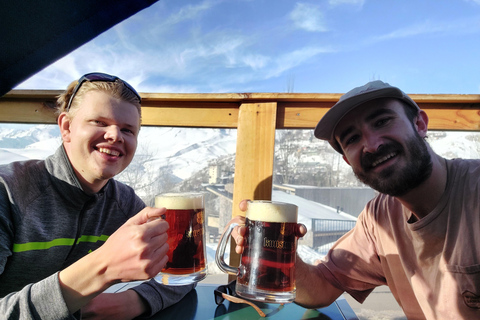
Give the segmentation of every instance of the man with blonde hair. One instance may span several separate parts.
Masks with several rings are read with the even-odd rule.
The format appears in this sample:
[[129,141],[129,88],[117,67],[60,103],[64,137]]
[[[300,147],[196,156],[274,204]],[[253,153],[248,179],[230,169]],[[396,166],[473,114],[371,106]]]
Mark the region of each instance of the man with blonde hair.
[[152,280],[124,292],[112,294],[102,293],[107,287],[120,282],[150,279],[156,275],[167,262],[167,222],[159,218],[166,210],[146,206],[131,188],[113,179],[130,164],[136,150],[141,120],[140,96],[129,84],[115,76],[102,73],[90,73],[73,82],[57,100],[58,122],[63,142],[54,155],[43,161],[35,160],[11,163],[0,167],[0,319],[61,319],[98,318],[131,319],[141,315],[148,316],[177,302],[192,289],[194,285],[173,287],[161,285]]

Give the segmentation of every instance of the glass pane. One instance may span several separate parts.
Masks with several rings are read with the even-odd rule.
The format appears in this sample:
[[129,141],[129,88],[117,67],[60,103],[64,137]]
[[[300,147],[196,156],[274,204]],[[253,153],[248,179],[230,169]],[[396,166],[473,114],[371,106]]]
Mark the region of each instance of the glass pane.
[[[215,265],[215,252],[218,239],[226,224],[230,221],[232,210],[233,176],[235,164],[236,139],[237,135],[236,129],[210,129],[155,127],[142,127],[138,140],[137,152],[130,165],[120,174],[115,178],[132,187],[147,205],[153,206],[155,196],[159,193],[181,191],[199,191],[205,193],[208,259],[210,273],[221,273]],[[61,144],[60,132],[57,125],[6,124],[0,122],[0,164],[31,159],[44,159],[55,152]]]
[[57,125],[44,125],[20,124],[0,123],[0,164],[5,164],[15,161],[19,161],[31,159],[44,159],[49,155],[54,153],[57,148],[61,145],[60,131]]
[[[307,262],[313,263],[325,255],[334,242],[354,226],[356,219],[367,202],[375,196],[375,191],[357,180],[348,164],[342,158],[327,142],[315,138],[312,130],[277,130],[276,140],[272,199],[292,203],[299,205],[299,220],[306,225],[309,231],[305,237],[299,241],[299,252],[302,258]],[[428,134],[428,141],[434,151],[446,158],[478,158],[480,151],[480,132],[471,132],[433,131]]]
[[[206,205],[209,264],[210,273],[220,273],[214,262],[214,254],[220,233],[231,218],[236,139],[236,129],[206,129],[142,127],[136,155],[128,168],[116,178],[133,187],[147,205],[153,205],[155,194],[174,191],[206,191]],[[335,240],[352,228],[356,218],[366,203],[376,194],[373,190],[359,182],[341,156],[325,142],[314,138],[312,130],[277,130],[275,150],[273,200],[295,203],[299,206],[299,221],[307,225],[309,232],[299,243],[299,252],[306,261],[312,263],[323,256]],[[62,144],[58,125],[7,124],[0,123],[0,164],[31,159],[44,159]],[[478,158],[480,153],[480,132],[431,131],[427,140],[437,153],[447,158]]]

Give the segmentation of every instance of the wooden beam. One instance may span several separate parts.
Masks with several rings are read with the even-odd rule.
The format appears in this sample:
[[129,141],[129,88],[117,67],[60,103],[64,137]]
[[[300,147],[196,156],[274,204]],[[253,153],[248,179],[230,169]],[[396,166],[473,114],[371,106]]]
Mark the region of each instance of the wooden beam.
[[235,173],[233,199],[233,209],[232,216],[241,215],[245,214],[238,209],[239,202],[244,199],[267,200],[271,200],[275,137],[276,110],[277,106],[276,103],[247,103],[240,105],[239,124],[237,130],[237,145],[235,163]]
[[[429,126],[429,130],[444,130],[475,131],[480,130],[480,96],[476,102],[468,101],[459,102],[456,100],[429,102],[422,100],[416,101],[420,108],[425,110],[430,119]],[[333,106],[334,102],[279,102],[278,107],[277,123],[276,125],[277,129],[310,129],[315,127],[318,122],[329,109]]]
[[[274,156],[275,134],[275,130],[277,107],[276,103],[269,102],[267,103],[245,103],[240,106],[240,110],[237,133],[237,145],[235,163],[235,172],[232,211],[232,217],[239,215],[245,215],[245,213],[239,210],[239,202],[245,199],[260,200],[271,200],[273,177],[272,179]],[[230,265],[234,266],[238,266],[240,261],[240,256],[235,253],[235,241],[230,241]],[[230,280],[235,277],[229,276]]]
[[52,100],[38,100],[36,99],[20,100],[0,99],[0,122],[17,123],[39,123],[52,124],[56,123],[55,107],[55,102]]
[[[240,103],[264,103],[271,102],[278,103],[276,129],[313,129],[319,120],[339,98],[342,94],[303,93],[238,93],[184,94],[156,93],[141,93],[142,99],[143,125],[150,126],[170,126],[216,128],[237,128]],[[475,131],[480,130],[480,95],[436,94],[412,94],[410,95],[430,117],[429,129],[434,130],[456,130]],[[0,122],[33,123],[55,123],[54,106],[55,98],[62,92],[58,90],[13,90],[0,98]]]
[[239,103],[233,102],[172,102],[152,103],[146,102],[142,104],[142,125],[147,126],[193,127],[214,128],[236,128],[238,123]]

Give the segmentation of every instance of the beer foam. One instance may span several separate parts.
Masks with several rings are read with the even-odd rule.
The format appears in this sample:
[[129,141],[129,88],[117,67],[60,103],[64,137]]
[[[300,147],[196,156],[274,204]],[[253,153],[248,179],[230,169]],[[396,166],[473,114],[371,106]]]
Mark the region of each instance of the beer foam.
[[199,209],[203,208],[203,199],[202,194],[198,193],[182,193],[178,194],[174,193],[165,193],[167,194],[162,194],[155,197],[155,207],[159,208],[164,207],[168,209],[180,210]]
[[290,222],[296,223],[298,214],[298,207],[295,205],[286,203],[265,201],[248,201],[248,208],[246,213],[246,217],[251,220],[259,221],[272,222]]

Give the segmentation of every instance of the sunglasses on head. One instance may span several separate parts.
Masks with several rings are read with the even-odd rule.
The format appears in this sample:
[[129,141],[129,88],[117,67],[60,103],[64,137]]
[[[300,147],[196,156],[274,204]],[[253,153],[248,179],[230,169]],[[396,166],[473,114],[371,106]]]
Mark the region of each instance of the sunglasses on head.
[[218,305],[222,304],[226,300],[235,303],[242,303],[247,304],[253,307],[258,313],[262,317],[266,317],[265,313],[257,306],[253,303],[247,300],[237,297],[235,289],[236,283],[235,279],[226,285],[222,285],[218,287],[214,290],[214,295],[216,304]]
[[129,84],[125,81],[115,76],[103,73],[95,73],[89,73],[84,75],[79,79],[77,84],[74,89],[67,106],[66,105],[65,111],[69,111],[73,99],[83,83],[87,81],[93,82],[97,81],[110,82],[114,82],[119,79],[120,79],[131,92],[135,94],[141,104],[141,98],[137,91]]

